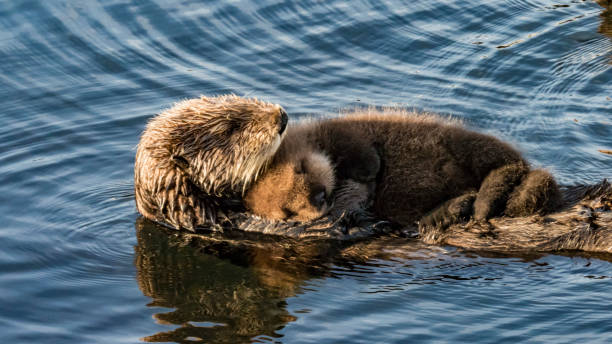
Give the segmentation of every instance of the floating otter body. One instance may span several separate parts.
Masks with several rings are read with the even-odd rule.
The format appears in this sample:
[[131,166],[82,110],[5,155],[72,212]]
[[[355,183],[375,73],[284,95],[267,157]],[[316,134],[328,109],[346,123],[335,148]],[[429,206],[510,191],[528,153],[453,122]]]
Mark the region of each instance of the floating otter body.
[[136,205],[139,212],[148,219],[168,224],[179,229],[194,230],[198,226],[214,223],[217,209],[225,200],[236,197],[253,181],[273,157],[280,144],[288,120],[286,112],[279,106],[254,99],[248,99],[230,95],[215,97],[203,97],[180,102],[152,119],[142,134],[136,153],[134,178]]
[[[327,154],[335,165],[335,172],[341,186],[346,179],[367,185],[373,199],[373,210],[376,216],[407,226],[419,220],[422,225],[444,227],[473,216],[476,220],[485,220],[499,215],[520,216],[551,211],[559,204],[560,195],[557,185],[550,174],[541,170],[530,170],[527,163],[515,149],[493,137],[467,130],[456,121],[446,120],[430,115],[408,114],[399,110],[390,110],[381,112],[370,111],[337,118],[302,123],[288,128],[288,134],[283,143],[287,150]],[[285,160],[279,159],[277,163],[298,163],[289,156]],[[283,188],[276,187],[269,192],[282,193]],[[269,197],[273,201],[280,202],[284,197]],[[278,202],[274,207],[283,207]]]

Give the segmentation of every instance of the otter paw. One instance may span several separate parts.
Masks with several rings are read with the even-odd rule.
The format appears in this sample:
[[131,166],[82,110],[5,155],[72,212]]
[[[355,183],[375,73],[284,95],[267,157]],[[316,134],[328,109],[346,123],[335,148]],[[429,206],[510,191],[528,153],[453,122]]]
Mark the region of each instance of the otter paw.
[[382,221],[378,218],[372,213],[366,210],[362,209],[352,209],[344,212],[341,216],[342,220],[342,224],[348,227],[359,227],[384,226],[388,221]]
[[562,202],[562,197],[559,188],[552,175],[548,172],[544,170],[533,170],[527,176],[514,190],[509,197],[504,214],[511,217],[526,216],[538,213],[543,214],[551,212],[558,207]]
[[420,219],[419,224],[419,228],[430,227],[444,229],[448,228],[450,225],[469,220],[469,219],[473,213],[473,204],[476,198],[476,192],[470,192],[447,201]]

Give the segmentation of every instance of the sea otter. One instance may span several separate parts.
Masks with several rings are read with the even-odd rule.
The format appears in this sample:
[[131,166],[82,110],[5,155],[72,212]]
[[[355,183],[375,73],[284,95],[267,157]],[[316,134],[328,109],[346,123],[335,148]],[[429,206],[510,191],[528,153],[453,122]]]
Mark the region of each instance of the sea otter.
[[[373,200],[372,210],[376,216],[406,226],[418,221],[421,226],[445,227],[471,217],[481,221],[500,215],[519,216],[552,211],[560,202],[560,193],[554,178],[545,170],[532,170],[520,153],[509,145],[491,136],[467,130],[459,122],[432,115],[408,113],[397,109],[387,109],[382,111],[366,110],[342,117],[304,122],[290,127],[281,147],[283,151],[301,151],[302,156],[325,154],[333,162],[338,185],[345,185],[347,180],[362,183]],[[257,194],[265,190],[266,213],[254,209],[258,215],[278,218],[287,204],[284,183],[292,183],[291,178],[276,180],[275,188],[261,188],[256,185],[247,193],[247,208],[257,200],[263,201]],[[299,165],[301,161],[290,154],[284,154],[275,160],[272,169],[279,165]],[[303,211],[312,213],[319,208],[315,201]],[[262,181],[272,177],[265,175]],[[357,204],[365,204],[361,199]]]
[[198,226],[214,223],[217,209],[226,201],[238,197],[260,173],[274,156],[283,138],[288,120],[287,114],[281,106],[252,98],[243,98],[233,95],[224,95],[215,97],[204,97],[182,101],[150,120],[141,136],[135,159],[134,180],[136,204],[138,211],[146,218],[182,229],[194,230]]

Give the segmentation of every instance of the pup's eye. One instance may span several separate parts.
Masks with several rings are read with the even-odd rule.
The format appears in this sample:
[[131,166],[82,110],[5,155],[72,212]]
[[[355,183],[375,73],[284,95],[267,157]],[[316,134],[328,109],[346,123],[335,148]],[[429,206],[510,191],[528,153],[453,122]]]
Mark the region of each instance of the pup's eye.
[[301,174],[306,173],[306,162],[305,160],[301,160],[300,163],[296,164],[294,169],[296,174]]
[[287,208],[282,208],[282,210],[285,216],[284,219],[286,220],[291,218],[297,215],[297,213]]

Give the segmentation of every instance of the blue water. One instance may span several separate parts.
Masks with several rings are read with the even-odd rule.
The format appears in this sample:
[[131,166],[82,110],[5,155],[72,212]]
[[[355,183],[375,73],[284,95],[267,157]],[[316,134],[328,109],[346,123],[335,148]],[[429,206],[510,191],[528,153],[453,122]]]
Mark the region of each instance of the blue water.
[[375,342],[612,342],[612,257],[555,255],[510,257],[470,253],[450,247],[427,246],[401,239],[387,239],[348,247],[323,244],[313,246],[261,240],[189,239],[139,221],[133,200],[132,179],[135,146],[147,120],[179,99],[232,92],[282,104],[293,119],[307,115],[322,116],[357,106],[398,105],[457,116],[476,130],[493,134],[516,145],[536,166],[545,166],[562,184],[593,183],[612,175],[612,156],[598,151],[612,148],[612,10],[608,1],[550,0],[464,1],[205,1],[46,1],[2,0],[0,4],[0,334],[2,343],[131,343],[143,341],[194,342],[370,343]]

